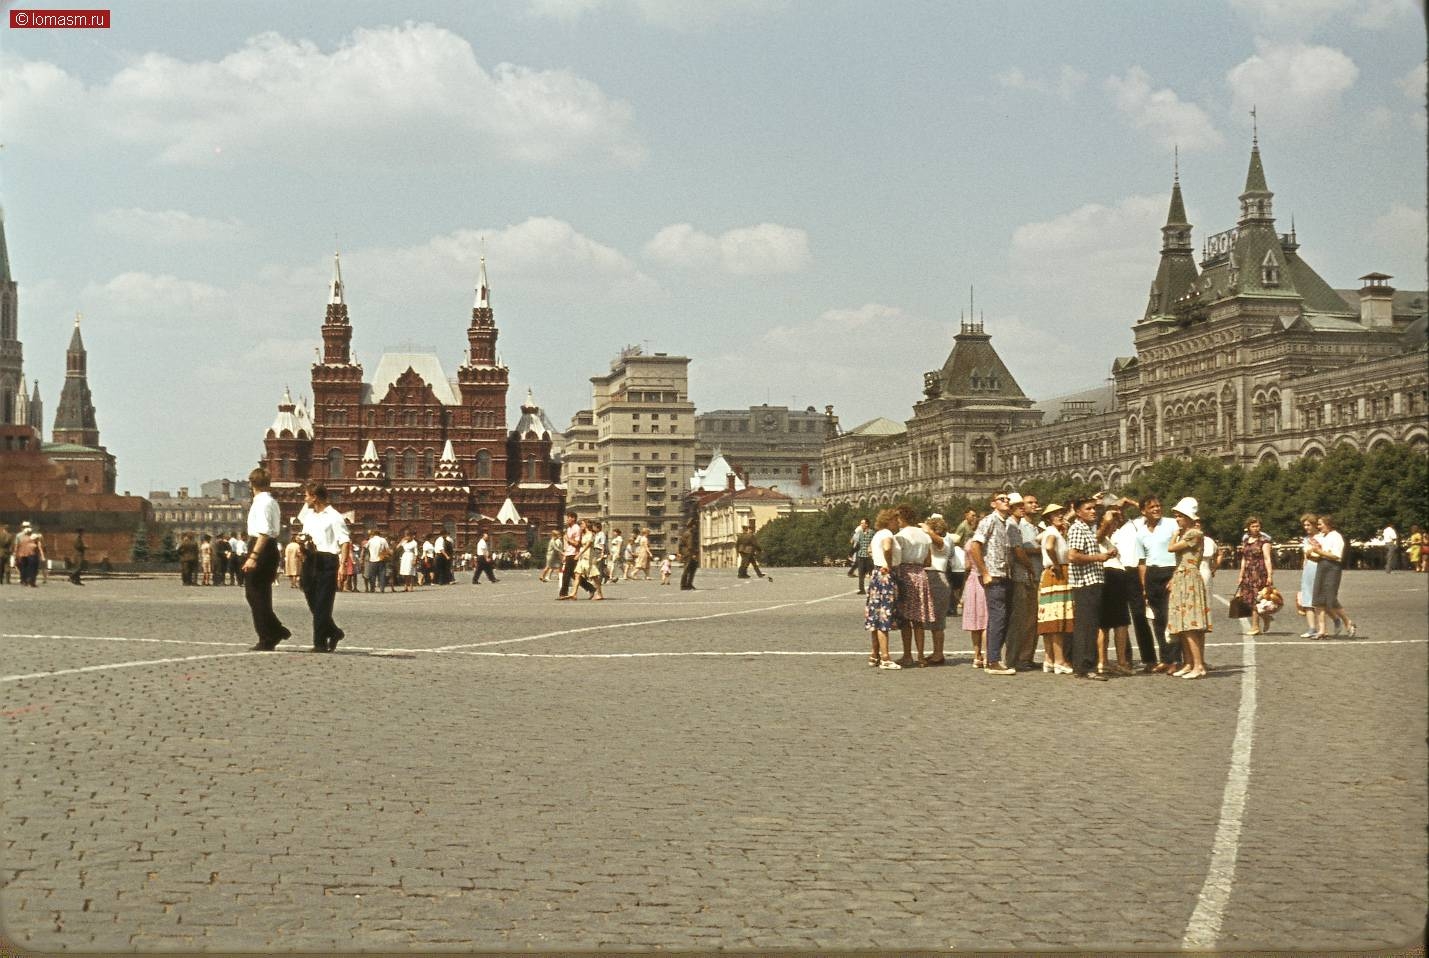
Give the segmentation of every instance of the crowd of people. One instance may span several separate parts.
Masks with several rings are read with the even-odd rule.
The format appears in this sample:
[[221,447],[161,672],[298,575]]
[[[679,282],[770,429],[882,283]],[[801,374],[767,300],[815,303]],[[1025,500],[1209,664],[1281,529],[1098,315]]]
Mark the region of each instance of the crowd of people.
[[[1248,634],[1265,634],[1285,602],[1275,586],[1273,544],[1256,515],[1247,518],[1238,543],[1227,550],[1206,534],[1195,498],[1183,497],[1166,513],[1160,496],[1114,500],[1102,495],[1042,506],[1036,496],[1000,491],[992,496],[985,516],[969,508],[955,529],[938,513],[920,519],[908,504],[885,509],[852,531],[849,576],[856,576],[865,599],[864,626],[870,637],[869,666],[888,670],[945,665],[947,620],[958,614],[971,642],[974,667],[1000,677],[1034,670],[1094,681],[1136,674],[1131,645],[1134,635],[1140,671],[1194,680],[1206,676],[1205,639],[1213,629],[1210,583],[1228,552],[1239,572],[1228,616],[1247,620]],[[1338,598],[1346,546],[1332,515],[1303,516],[1303,565],[1295,609],[1308,620],[1302,638],[1355,637],[1357,628]],[[901,637],[901,657],[894,659],[889,645],[894,631]],[[1043,652],[1040,664],[1035,658],[1040,636]]]

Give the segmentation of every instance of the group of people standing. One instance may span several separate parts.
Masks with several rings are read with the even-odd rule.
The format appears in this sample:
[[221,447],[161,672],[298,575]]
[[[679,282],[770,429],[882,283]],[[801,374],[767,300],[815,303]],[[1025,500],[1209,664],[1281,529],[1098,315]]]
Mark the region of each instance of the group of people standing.
[[235,529],[230,536],[204,534],[196,541],[193,533],[186,532],[181,535],[177,550],[180,566],[181,584],[185,586],[201,586],[244,585],[243,564],[248,551],[245,539]]
[[[908,505],[881,510],[871,527],[863,521],[851,539],[854,555],[849,574],[858,576],[865,601],[865,628],[871,635],[869,665],[887,669],[945,664],[946,619],[961,607],[962,627],[970,633],[975,667],[998,677],[1039,668],[1034,657],[1040,636],[1044,648],[1040,671],[1096,681],[1135,673],[1130,644],[1134,633],[1142,671],[1195,680],[1206,676],[1205,637],[1212,629],[1210,582],[1220,562],[1220,548],[1204,531],[1195,498],[1180,498],[1166,515],[1159,495],[1108,502],[1099,496],[1041,506],[1036,496],[998,491],[984,516],[971,509],[952,533],[937,513],[920,522]],[[1273,551],[1258,517],[1250,516],[1237,549],[1239,569],[1236,597],[1253,635],[1267,631],[1280,600],[1273,583]],[[1315,577],[1320,591],[1304,601],[1320,618],[1306,637],[1324,636],[1324,617],[1342,616],[1351,637],[1356,633],[1337,598],[1344,546],[1330,516],[1315,517],[1316,536],[1307,529],[1307,569],[1313,562],[1325,570],[1322,578],[1310,567],[1305,582]],[[902,638],[902,658],[892,659],[888,643],[895,628]],[[931,654],[925,647],[925,634],[932,633]]]
[[[577,591],[585,591],[590,600],[604,600],[604,586],[621,581],[652,580],[651,569],[655,562],[649,530],[635,526],[628,540],[618,526],[607,535],[603,521],[581,517],[574,511],[567,511],[564,529],[550,529],[545,561],[539,580],[544,583],[555,577],[561,583],[557,600],[577,600]],[[693,580],[699,565],[698,523],[696,519],[689,519],[681,535],[676,553],[667,554],[659,560],[660,585],[669,585],[672,578],[672,566],[677,559],[683,563],[681,590],[694,590]]]
[[[17,571],[20,586],[36,587],[43,571],[47,582],[48,576],[43,534],[33,527],[29,521],[24,521],[17,534],[10,534],[8,524],[0,523],[0,584],[9,584],[11,568]],[[80,566],[76,566],[75,571],[70,580],[81,585],[79,577]],[[78,542],[83,549],[83,530],[79,530]]]

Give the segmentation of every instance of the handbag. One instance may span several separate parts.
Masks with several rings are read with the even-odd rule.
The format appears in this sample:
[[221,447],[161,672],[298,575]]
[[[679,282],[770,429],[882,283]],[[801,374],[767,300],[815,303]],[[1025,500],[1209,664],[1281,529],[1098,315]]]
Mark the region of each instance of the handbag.
[[1251,607],[1238,594],[1230,599],[1228,614],[1231,619],[1240,619],[1249,618],[1251,614]]

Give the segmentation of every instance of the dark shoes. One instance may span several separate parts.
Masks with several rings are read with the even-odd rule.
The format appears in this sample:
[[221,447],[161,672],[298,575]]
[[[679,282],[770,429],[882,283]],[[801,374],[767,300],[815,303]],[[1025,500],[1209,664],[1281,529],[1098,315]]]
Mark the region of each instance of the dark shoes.
[[345,638],[345,633],[342,629],[338,628],[335,632],[328,637],[326,651],[331,652],[335,651],[338,642]]

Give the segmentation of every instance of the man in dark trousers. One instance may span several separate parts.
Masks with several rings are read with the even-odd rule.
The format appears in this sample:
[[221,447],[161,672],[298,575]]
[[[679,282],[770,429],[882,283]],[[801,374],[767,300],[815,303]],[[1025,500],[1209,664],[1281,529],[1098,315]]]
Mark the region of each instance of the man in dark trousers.
[[304,486],[305,505],[299,516],[304,535],[311,544],[304,567],[303,579],[305,596],[313,618],[313,652],[333,652],[346,633],[333,621],[333,611],[337,589],[338,568],[350,558],[351,540],[344,517],[329,503],[325,485],[317,480],[308,480]]
[[212,585],[221,586],[225,584],[227,574],[230,551],[230,546],[227,537],[221,534],[213,536],[212,547]]
[[8,584],[10,562],[15,540],[10,531],[7,523],[0,522],[0,585]]
[[75,556],[74,561],[74,568],[69,578],[72,584],[83,586],[81,575],[86,567],[85,555],[86,549],[84,538],[84,529],[78,528],[76,534],[73,547]]
[[693,583],[695,574],[699,566],[699,541],[698,518],[691,518],[688,522],[678,541],[678,558],[684,563],[680,589],[685,590],[695,590]]
[[264,467],[258,467],[249,474],[249,482],[254,494],[247,521],[247,532],[253,541],[244,562],[245,570],[244,587],[245,597],[250,608],[258,641],[251,651],[271,651],[291,635],[274,613],[272,606],[272,586],[280,566],[280,552],[278,546],[281,518],[279,505],[270,493],[270,475]]
[[740,558],[740,566],[737,574],[737,578],[749,578],[749,567],[753,567],[755,577],[766,579],[772,582],[772,576],[766,576],[759,567],[758,558],[763,553],[757,537],[755,523],[752,519],[746,529],[737,537],[736,544],[737,552]]

